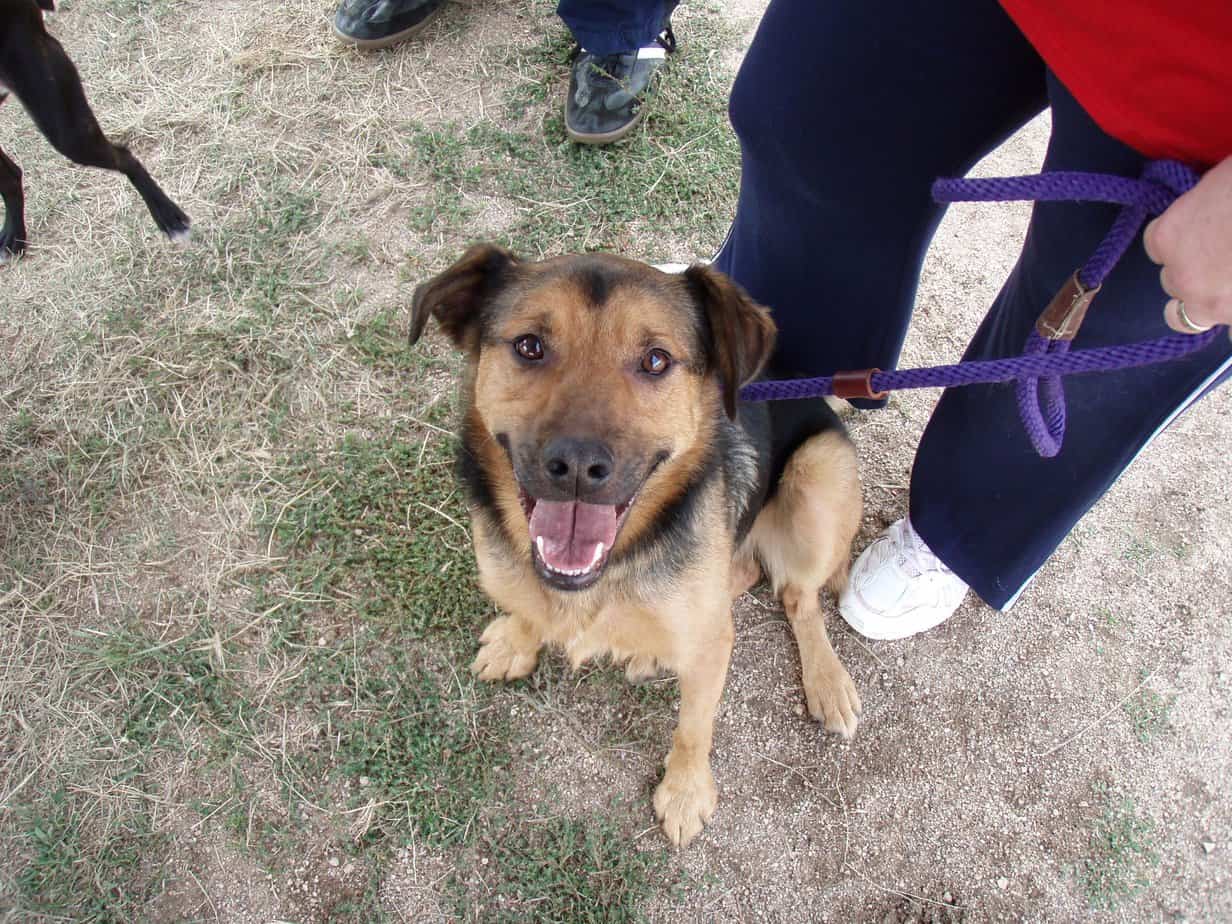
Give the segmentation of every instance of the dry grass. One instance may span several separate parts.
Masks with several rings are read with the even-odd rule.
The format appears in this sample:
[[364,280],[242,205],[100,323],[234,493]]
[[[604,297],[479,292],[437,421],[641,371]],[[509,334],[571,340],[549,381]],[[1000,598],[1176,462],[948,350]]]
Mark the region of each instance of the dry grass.
[[[578,227],[609,236],[627,227],[632,206],[604,225],[584,217],[611,189],[584,185],[617,169],[611,152],[574,151],[546,108],[546,84],[563,79],[567,38],[546,3],[456,4],[422,44],[370,57],[341,49],[323,28],[332,3],[283,3],[274,17],[245,3],[65,3],[51,27],[66,40],[106,130],[132,147],[194,220],[194,242],[180,251],[157,240],[131,189],[115,177],[74,169],[57,158],[14,106],[4,109],[5,146],[26,169],[32,251],[5,272],[6,304],[0,332],[13,359],[0,373],[0,511],[4,748],[0,764],[4,840],[18,862],[0,877],[4,901],[24,915],[105,920],[192,915],[369,919],[388,897],[423,891],[386,869],[409,849],[473,851],[503,755],[507,705],[458,675],[474,627],[487,610],[476,593],[465,523],[448,472],[455,360],[441,344],[406,350],[402,310],[409,283],[446,262],[471,238],[539,228],[530,248],[562,250]],[[626,150],[670,194],[684,160],[647,134]],[[522,195],[537,182],[540,155],[575,171],[579,191],[567,205]],[[468,888],[459,880],[432,900],[446,909]],[[456,881],[460,853],[442,867]],[[697,116],[717,124],[717,106]],[[717,74],[709,98],[725,92]]]

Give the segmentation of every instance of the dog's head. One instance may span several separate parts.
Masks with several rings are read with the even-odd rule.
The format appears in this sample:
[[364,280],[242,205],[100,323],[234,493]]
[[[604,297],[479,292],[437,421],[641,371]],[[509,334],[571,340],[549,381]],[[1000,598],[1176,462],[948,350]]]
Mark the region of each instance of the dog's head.
[[560,589],[579,589],[595,583],[624,534],[639,534],[684,485],[711,448],[723,414],[735,417],[738,388],[758,374],[773,344],[774,327],[768,313],[721,273],[699,264],[678,276],[617,256],[588,254],[527,263],[492,245],[476,245],[444,273],[421,285],[414,294],[410,339],[418,340],[430,315],[470,360],[470,414],[502,449],[511,465],[537,571],[543,580]]

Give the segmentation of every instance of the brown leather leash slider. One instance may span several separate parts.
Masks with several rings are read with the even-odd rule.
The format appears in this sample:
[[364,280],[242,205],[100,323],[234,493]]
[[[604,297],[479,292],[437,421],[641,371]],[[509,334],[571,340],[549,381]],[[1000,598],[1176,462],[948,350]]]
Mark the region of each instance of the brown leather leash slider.
[[1077,270],[1057,293],[1036,322],[1036,331],[1040,336],[1050,340],[1073,341],[1085,318],[1088,308],[1101,287],[1085,288],[1079,279]]
[[889,391],[873,391],[871,380],[873,375],[882,371],[879,367],[862,370],[853,370],[836,372],[832,378],[833,396],[844,399],[856,399],[879,400],[887,397]]

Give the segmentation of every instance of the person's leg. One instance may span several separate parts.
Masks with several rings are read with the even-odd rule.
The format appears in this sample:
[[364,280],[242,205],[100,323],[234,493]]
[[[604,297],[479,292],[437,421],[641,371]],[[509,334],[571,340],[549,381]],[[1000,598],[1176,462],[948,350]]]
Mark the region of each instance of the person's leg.
[[560,0],[557,13],[569,28],[578,44],[564,110],[567,135],[575,142],[597,144],[611,143],[627,136],[641,119],[643,95],[655,73],[676,45],[670,26],[670,15],[678,0]]
[[780,331],[773,368],[775,375],[824,375],[840,369],[895,365],[910,316],[922,257],[943,211],[930,200],[930,185],[937,176],[959,174],[1046,104],[1044,65],[994,0],[957,0],[939,5],[900,0],[870,4],[805,0],[772,0],[738,76],[730,102],[731,117],[742,146],[743,164],[738,208],[729,236],[714,263],[772,310]]
[[662,31],[672,11],[677,4],[677,0],[559,0],[557,12],[582,48],[598,56],[621,54],[652,44]]
[[[913,471],[910,495],[910,521],[934,553],[990,604],[1000,609],[1012,600],[1080,518],[1103,495],[1151,438],[1184,408],[1232,370],[1232,345],[1222,340],[1193,358],[1144,368],[1066,378],[1068,422],[1063,451],[1051,460],[1037,456],[1020,424],[1012,385],[957,388],[945,391],[922,438]],[[1109,229],[1117,207],[1082,203],[1039,203],[1035,208],[1021,258],[965,354],[966,360],[1019,354],[1035,320],[1067,278],[1087,259]],[[1111,273],[1089,311],[1074,348],[1130,343],[1169,334],[1162,317],[1167,296],[1159,286],[1159,268],[1148,259],[1139,237]],[[1053,130],[1044,170],[1084,170],[1136,176],[1145,162],[1141,155],[1104,134],[1056,80],[1049,77]]]

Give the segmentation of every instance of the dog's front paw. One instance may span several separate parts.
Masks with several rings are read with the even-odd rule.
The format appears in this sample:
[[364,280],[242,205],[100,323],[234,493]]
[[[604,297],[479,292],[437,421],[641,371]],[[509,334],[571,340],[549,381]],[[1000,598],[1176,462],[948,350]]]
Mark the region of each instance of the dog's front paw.
[[823,665],[805,670],[803,679],[808,709],[813,718],[822,722],[827,731],[837,733],[849,740],[856,731],[861,705],[856,687],[848,672],[835,656],[823,659]]
[[686,766],[675,770],[669,756],[669,763],[664,778],[656,789],[653,798],[654,810],[666,836],[674,846],[683,847],[696,836],[715,811],[717,804],[717,789],[707,761],[700,766]]
[[470,669],[484,681],[513,680],[528,676],[535,669],[540,644],[526,629],[509,616],[501,616],[491,622],[480,636],[481,647]]

